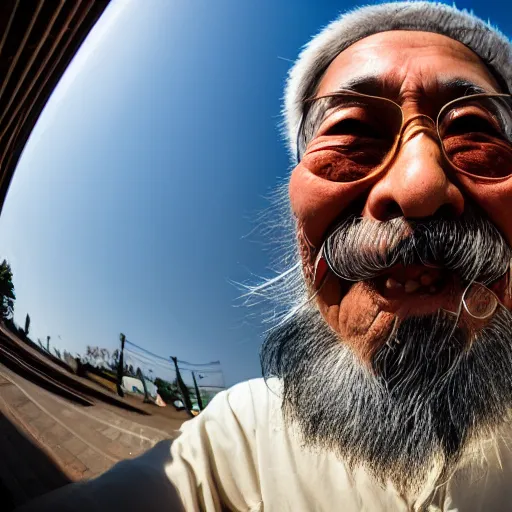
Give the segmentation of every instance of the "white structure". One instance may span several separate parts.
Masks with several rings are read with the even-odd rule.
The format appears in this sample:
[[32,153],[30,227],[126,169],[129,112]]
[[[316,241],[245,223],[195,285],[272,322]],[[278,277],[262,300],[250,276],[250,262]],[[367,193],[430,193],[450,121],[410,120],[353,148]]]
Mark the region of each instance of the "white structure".
[[[121,386],[123,390],[127,392],[144,394],[144,388],[143,384],[141,380],[137,378],[127,376],[123,376]],[[155,400],[157,396],[157,388],[154,383],[146,380],[146,385],[149,395]]]

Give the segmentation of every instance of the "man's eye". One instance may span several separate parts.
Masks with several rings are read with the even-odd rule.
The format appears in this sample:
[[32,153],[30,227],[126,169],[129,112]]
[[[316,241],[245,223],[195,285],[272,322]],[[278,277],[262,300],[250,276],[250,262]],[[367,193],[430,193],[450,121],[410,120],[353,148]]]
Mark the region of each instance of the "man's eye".
[[344,119],[334,125],[323,134],[327,136],[345,135],[368,138],[380,138],[381,134],[372,125],[356,119]]
[[503,138],[503,135],[499,129],[489,120],[477,115],[465,115],[467,116],[462,116],[455,119],[449,124],[445,133],[447,135],[457,135],[475,133],[480,133],[496,137]]

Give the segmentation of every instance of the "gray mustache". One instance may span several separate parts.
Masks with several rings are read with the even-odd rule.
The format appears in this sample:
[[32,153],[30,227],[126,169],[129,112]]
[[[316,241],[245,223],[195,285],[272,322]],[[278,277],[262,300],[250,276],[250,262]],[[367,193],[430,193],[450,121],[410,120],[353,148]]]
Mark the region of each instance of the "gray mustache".
[[504,275],[510,267],[512,256],[512,250],[496,227],[482,215],[474,213],[468,213],[463,216],[453,220],[434,218],[418,221],[407,221],[403,216],[384,222],[353,216],[338,225],[325,241],[323,248],[323,255],[330,269],[341,278],[351,281],[361,281],[375,278],[384,271],[397,264],[407,265],[416,264],[438,267],[456,272],[464,282],[479,282],[487,285]]

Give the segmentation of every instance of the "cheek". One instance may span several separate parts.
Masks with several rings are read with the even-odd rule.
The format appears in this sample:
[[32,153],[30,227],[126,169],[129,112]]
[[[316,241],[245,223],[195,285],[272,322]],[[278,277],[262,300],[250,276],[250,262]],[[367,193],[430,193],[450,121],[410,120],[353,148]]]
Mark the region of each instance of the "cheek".
[[497,226],[508,243],[512,246],[512,178],[498,183],[476,183],[467,177],[463,176],[459,178],[465,191],[478,206],[483,209],[495,226]]
[[301,162],[293,171],[290,179],[289,190],[291,206],[298,223],[305,237],[313,247],[318,249],[323,241],[324,234],[330,225],[357,199],[363,194],[368,187],[369,181],[365,179],[360,181],[348,183],[340,183],[320,177],[315,173],[315,169],[310,169]]

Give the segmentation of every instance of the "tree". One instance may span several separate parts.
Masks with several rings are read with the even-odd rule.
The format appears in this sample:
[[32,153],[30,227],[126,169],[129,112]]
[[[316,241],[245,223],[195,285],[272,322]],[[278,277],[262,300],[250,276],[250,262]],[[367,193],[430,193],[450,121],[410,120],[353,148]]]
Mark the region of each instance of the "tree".
[[113,370],[117,370],[118,368],[120,356],[120,351],[119,349],[115,349],[112,353],[110,361],[107,365]]
[[24,332],[27,337],[29,333],[30,323],[30,317],[28,313],[27,312],[25,323],[25,327]]
[[101,366],[104,367],[104,366],[108,366],[108,362],[110,359],[110,352],[108,349],[104,348],[100,348],[99,350],[99,354],[101,362]]
[[84,358],[86,362],[92,366],[99,367],[108,367],[110,358],[111,358],[109,350],[105,348],[101,348],[97,346],[93,346],[87,345],[86,349],[86,353]]
[[14,305],[15,297],[12,271],[10,266],[5,259],[0,265],[0,320],[8,319],[12,318],[14,310]]

